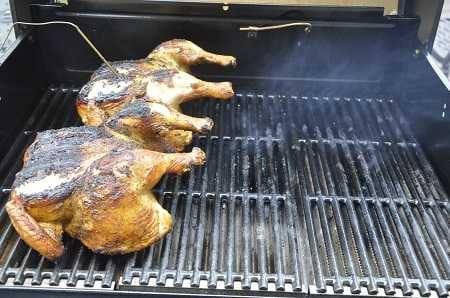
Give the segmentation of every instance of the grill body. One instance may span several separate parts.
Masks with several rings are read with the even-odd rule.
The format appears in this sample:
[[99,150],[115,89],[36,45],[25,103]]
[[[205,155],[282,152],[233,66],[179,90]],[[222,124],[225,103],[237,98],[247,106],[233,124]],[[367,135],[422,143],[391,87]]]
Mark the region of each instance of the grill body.
[[[154,246],[130,255],[109,257],[93,254],[74,239],[65,239],[66,253],[57,264],[48,262],[22,242],[11,225],[3,207],[15,173],[21,168],[21,157],[37,131],[80,124],[74,110],[74,100],[80,87],[100,63],[74,32],[57,26],[23,33],[16,42],[13,52],[3,62],[0,69],[2,143],[1,147],[0,180],[3,196],[0,214],[0,294],[56,296],[113,295],[304,296],[369,296],[448,295],[450,284],[448,213],[448,156],[450,123],[444,111],[449,98],[417,49],[417,19],[412,17],[390,18],[380,16],[378,11],[366,11],[355,14],[342,12],[332,21],[325,19],[323,11],[306,10],[313,26],[309,35],[299,29],[253,34],[238,31],[239,26],[275,23],[268,17],[275,12],[261,7],[260,16],[244,9],[229,16],[208,15],[207,6],[191,7],[190,16],[157,4],[100,7],[89,1],[76,1],[71,7],[32,4],[30,12],[34,21],[61,19],[76,22],[110,60],[141,58],[161,41],[178,37],[189,39],[212,51],[230,53],[239,57],[239,68],[226,71],[210,67],[196,68],[196,72],[211,80],[227,79],[233,81],[237,94],[230,102],[202,101],[185,105],[185,114],[212,117],[216,125],[209,135],[195,137],[193,144],[204,149],[208,157],[207,164],[181,177],[166,175],[154,190],[163,205],[175,217],[174,229],[166,238]],[[300,12],[284,9],[277,22],[298,19]]]

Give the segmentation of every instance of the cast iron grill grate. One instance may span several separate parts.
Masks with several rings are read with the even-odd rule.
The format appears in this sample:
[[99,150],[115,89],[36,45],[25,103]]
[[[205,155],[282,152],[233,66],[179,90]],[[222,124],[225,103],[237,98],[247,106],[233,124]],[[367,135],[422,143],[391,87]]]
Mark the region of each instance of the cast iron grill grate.
[[[102,287],[121,290],[146,290],[157,291],[169,287],[171,291],[195,292],[197,288],[225,289],[223,293],[235,293],[241,289],[247,294],[260,295],[263,290],[275,290],[281,295],[291,293],[327,293],[412,294],[417,289],[422,296],[434,292],[447,296],[450,288],[450,268],[448,252],[448,198],[432,168],[412,134],[396,102],[385,99],[325,98],[244,93],[236,95],[231,102],[208,101],[187,106],[186,114],[212,116],[216,124],[210,135],[195,137],[193,145],[202,147],[208,155],[207,164],[181,177],[165,176],[155,190],[165,208],[170,210],[175,220],[174,230],[163,241],[140,252],[122,257],[107,257],[92,254],[76,241],[66,240],[67,254],[57,265],[45,261],[18,238],[10,224],[3,208],[0,212],[0,283],[66,286]],[[34,131],[77,124],[73,103],[77,89],[62,87],[50,87],[31,116],[23,131],[0,164],[1,184],[6,193],[20,165],[21,154],[33,137]]]

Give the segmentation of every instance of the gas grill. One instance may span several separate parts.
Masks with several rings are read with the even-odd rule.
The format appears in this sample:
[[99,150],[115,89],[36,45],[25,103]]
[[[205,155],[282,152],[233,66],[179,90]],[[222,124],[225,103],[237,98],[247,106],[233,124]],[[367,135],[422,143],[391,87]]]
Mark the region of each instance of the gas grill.
[[[101,62],[71,28],[54,25],[37,29],[22,26],[17,30],[18,38],[0,66],[0,121],[1,125],[0,164],[0,297],[67,297],[124,295],[261,296],[281,297],[292,296],[448,296],[450,288],[449,237],[450,122],[447,109],[450,97],[424,58],[425,45],[418,39],[421,12],[403,3],[395,16],[386,16],[382,8],[305,7],[282,5],[228,5],[179,1],[82,1],[12,1],[16,19],[39,22],[58,20],[75,22],[109,60],[137,59],[144,56],[160,42],[173,38],[186,38],[213,52],[234,54],[238,59],[238,68],[226,71],[212,67],[197,67],[194,72],[209,80],[231,80],[237,95],[227,103],[207,99],[183,107],[187,115],[211,117],[216,124],[209,135],[194,137],[193,145],[206,151],[207,163],[182,176],[166,175],[153,191],[174,218],[174,229],[159,243],[136,253],[120,256],[95,255],[74,239],[64,238],[66,250],[62,258],[53,264],[32,250],[18,237],[3,207],[25,150],[39,130],[81,125],[73,105],[79,89]],[[307,21],[312,24],[309,34],[299,27],[272,31],[239,31],[239,27],[283,24],[295,21]]]

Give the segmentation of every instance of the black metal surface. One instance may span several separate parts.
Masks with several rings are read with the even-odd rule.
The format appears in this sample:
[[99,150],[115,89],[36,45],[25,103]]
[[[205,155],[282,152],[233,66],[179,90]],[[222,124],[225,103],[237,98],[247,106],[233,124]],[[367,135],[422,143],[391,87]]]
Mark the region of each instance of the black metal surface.
[[[334,18],[331,13],[328,18],[313,18],[309,20],[312,24],[312,31],[307,35],[302,27],[280,30],[260,32],[254,34],[244,31],[239,31],[239,27],[272,25],[305,20],[302,16],[293,17],[285,16],[270,18],[264,17],[265,5],[251,8],[259,17],[249,16],[216,16],[213,8],[210,15],[196,16],[197,9],[184,9],[183,15],[169,13],[157,13],[157,5],[150,0],[137,12],[130,12],[126,9],[117,11],[112,4],[103,9],[93,1],[75,2],[73,9],[37,4],[31,7],[34,21],[64,20],[77,23],[108,60],[136,59],[144,57],[155,47],[162,42],[175,38],[182,38],[190,40],[212,52],[232,54],[237,57],[239,65],[236,69],[228,70],[215,67],[202,67],[200,73],[204,75],[239,76],[250,77],[254,80],[264,77],[271,80],[290,79],[371,82],[387,81],[405,68],[405,63],[410,60],[416,48],[416,36],[419,19],[413,17],[343,18]],[[73,29],[60,26],[50,26],[35,30],[36,38],[39,42],[48,75],[52,82],[72,82],[77,85],[84,84],[93,70],[99,67],[101,62]],[[116,5],[134,6],[128,1]],[[109,38],[110,32],[114,32],[115,39]],[[152,11],[144,13],[147,6]],[[60,42],[63,35],[64,43]],[[366,62],[371,61],[370,66]]]
[[[313,18],[318,19],[345,19],[378,18],[383,16],[384,7],[373,7],[317,6],[312,5],[308,6],[282,5],[276,3],[271,5],[265,4],[261,5],[255,4],[238,4],[234,3],[225,5],[223,2],[214,3],[210,3],[198,1],[176,1],[164,0],[160,1],[138,0],[115,1],[107,0],[76,0],[68,2],[69,4],[65,9],[74,11],[91,10],[126,13],[144,13],[172,15],[210,16],[227,17],[254,17],[272,19],[294,19],[298,18],[309,19]],[[223,9],[224,5],[229,9]]]
[[[9,286],[57,287],[70,289],[99,288],[122,291],[145,291],[173,293],[247,295],[305,295],[317,293],[377,294],[411,294],[417,289],[421,296],[436,292],[440,295],[448,295],[450,270],[448,255],[448,198],[434,172],[413,136],[396,102],[388,99],[325,98],[256,93],[240,93],[230,102],[207,101],[186,106],[186,114],[211,116],[217,122],[210,136],[195,137],[194,145],[204,148],[208,156],[207,164],[182,177],[166,176],[155,190],[164,205],[175,218],[174,231],[158,244],[135,254],[122,257],[109,257],[94,255],[74,240],[66,239],[66,255],[56,264],[50,263],[26,246],[16,235],[3,208],[0,213],[0,283]],[[27,123],[0,165],[4,203],[15,172],[19,169],[22,152],[32,140],[35,131],[77,124],[73,102],[77,89],[62,86],[49,88],[30,116]]]
[[47,85],[43,75],[42,66],[37,58],[37,49],[35,44],[29,34],[24,34],[17,37],[9,49],[0,59],[0,156],[4,156],[14,140],[21,127],[29,116],[29,112],[31,108],[39,99],[42,92]]

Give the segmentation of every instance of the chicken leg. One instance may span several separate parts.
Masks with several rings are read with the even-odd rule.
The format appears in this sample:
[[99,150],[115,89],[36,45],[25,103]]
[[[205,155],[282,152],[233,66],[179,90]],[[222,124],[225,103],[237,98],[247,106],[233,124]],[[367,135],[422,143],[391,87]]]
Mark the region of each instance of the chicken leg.
[[6,203],[5,207],[8,214],[14,227],[21,239],[42,255],[52,260],[58,257],[63,253],[64,249],[62,242],[62,229],[61,224],[57,223],[53,224],[39,223],[26,211],[23,202],[17,197],[13,197]]
[[148,100],[163,103],[179,111],[181,111],[179,104],[199,98],[211,97],[217,99],[226,100],[235,95],[230,82],[218,82],[218,83],[202,81],[187,73],[175,70],[160,70],[152,73],[152,75],[148,77],[148,81],[146,89],[146,96]]

